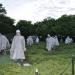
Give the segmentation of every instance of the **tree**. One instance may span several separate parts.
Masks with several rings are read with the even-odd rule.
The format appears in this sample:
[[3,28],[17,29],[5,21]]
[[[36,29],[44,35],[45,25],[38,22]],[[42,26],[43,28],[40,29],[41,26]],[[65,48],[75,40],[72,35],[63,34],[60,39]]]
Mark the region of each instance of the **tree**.
[[33,25],[32,26],[31,21],[21,20],[16,24],[16,28],[21,30],[22,34],[26,36],[34,34],[33,33],[33,27],[32,29]]
[[13,25],[14,23],[14,19],[9,18],[11,17],[7,17],[4,15],[0,15],[0,32],[4,34],[11,33],[15,31],[15,26]]
[[15,26],[13,25],[14,23],[14,19],[10,19],[12,18],[6,16],[5,13],[6,15],[6,11],[2,4],[0,4],[0,32],[4,34],[11,33],[14,31],[15,31]]
[[53,27],[54,25],[55,27],[55,19],[51,18],[47,18],[43,20],[43,21],[35,23],[34,26],[36,26],[35,30],[36,29],[35,31],[36,33],[37,34],[44,37],[48,34],[52,34],[50,35],[54,34]]
[[0,4],[0,14],[6,14],[7,13],[5,9],[1,3]]
[[73,35],[71,36],[75,35],[75,15],[68,15],[70,16],[66,15],[61,16],[59,19],[56,20],[56,24],[53,29],[57,34],[66,35]]

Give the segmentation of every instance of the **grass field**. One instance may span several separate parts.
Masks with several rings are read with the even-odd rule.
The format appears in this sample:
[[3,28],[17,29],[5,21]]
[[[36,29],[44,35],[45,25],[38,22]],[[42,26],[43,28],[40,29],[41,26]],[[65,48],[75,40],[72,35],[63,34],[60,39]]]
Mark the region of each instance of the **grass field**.
[[9,55],[0,56],[0,75],[1,75],[2,71],[4,74],[5,75],[35,75],[35,69],[38,68],[39,70],[40,75],[72,75],[71,71],[72,71],[71,65],[72,67],[71,60],[72,55],[75,55],[75,44],[67,45],[62,44],[56,49],[50,52],[50,53],[45,50],[45,44],[41,42],[39,45],[34,45],[31,47],[27,47],[27,54],[29,55],[25,56],[29,59],[27,59],[28,61],[29,62],[33,65],[29,67],[23,67],[19,66],[16,64],[15,64],[10,60]]

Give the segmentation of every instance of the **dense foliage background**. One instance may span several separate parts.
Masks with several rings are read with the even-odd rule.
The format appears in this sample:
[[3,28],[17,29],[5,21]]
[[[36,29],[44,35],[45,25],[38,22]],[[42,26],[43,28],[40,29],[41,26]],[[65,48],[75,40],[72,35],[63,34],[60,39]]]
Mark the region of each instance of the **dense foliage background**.
[[67,35],[74,36],[75,34],[75,15],[64,15],[57,19],[56,19],[49,17],[40,22],[37,22],[33,24],[32,23],[31,21],[23,20],[18,21],[16,25],[14,25],[15,20],[5,15],[7,14],[7,13],[5,9],[1,3],[0,6],[0,32],[5,34],[10,33],[15,33],[16,28],[17,29],[20,29],[21,30],[23,35],[25,36],[32,35],[37,35],[45,37],[48,33],[52,35],[65,35],[63,36]]

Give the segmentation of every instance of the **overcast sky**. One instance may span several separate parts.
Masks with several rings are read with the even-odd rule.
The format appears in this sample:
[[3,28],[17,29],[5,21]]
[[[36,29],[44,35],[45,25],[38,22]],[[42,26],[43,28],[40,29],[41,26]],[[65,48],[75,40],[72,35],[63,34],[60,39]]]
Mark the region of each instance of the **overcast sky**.
[[6,9],[7,11],[7,15],[13,18],[17,21],[21,19],[25,20],[29,20],[33,22],[33,23],[37,21],[40,21],[47,17],[57,18],[64,14],[75,14],[75,0],[0,0],[0,3],[2,3]]

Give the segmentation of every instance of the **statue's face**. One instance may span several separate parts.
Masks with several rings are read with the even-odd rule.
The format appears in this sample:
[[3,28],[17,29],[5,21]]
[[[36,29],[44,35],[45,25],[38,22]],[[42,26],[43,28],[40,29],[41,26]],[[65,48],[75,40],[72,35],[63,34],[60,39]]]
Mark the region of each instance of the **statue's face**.
[[16,35],[19,35],[17,36],[21,35],[20,32],[17,32]]

